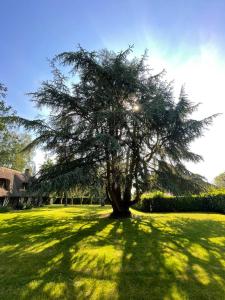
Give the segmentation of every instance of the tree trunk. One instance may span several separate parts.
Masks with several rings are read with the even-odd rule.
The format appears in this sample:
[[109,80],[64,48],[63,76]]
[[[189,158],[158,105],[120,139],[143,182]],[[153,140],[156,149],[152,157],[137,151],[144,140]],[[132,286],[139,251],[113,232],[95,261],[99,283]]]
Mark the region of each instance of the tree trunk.
[[[107,168],[107,177],[106,194],[110,201],[112,206],[113,211],[110,216],[112,218],[120,219],[121,218],[129,218],[132,216],[129,207],[131,195],[131,186],[130,181],[132,184],[132,179],[131,175],[129,178],[129,182],[126,185],[124,195],[122,195],[122,185],[121,187],[122,177],[120,168],[118,165],[118,158],[116,154],[111,154],[111,160],[107,149],[106,148]],[[128,161],[129,163],[129,158]],[[128,169],[128,164],[127,167]]]
[[120,219],[121,218],[129,218],[132,216],[130,211],[129,208],[129,203],[125,201],[115,193],[112,191],[110,192],[109,192],[111,200],[111,204],[112,204],[113,211],[110,216],[112,218]]
[[110,215],[111,218],[119,219],[126,218],[131,218],[132,216],[131,211],[130,213],[129,207],[122,207],[124,206],[119,207],[119,210],[117,207],[113,206],[112,205],[113,211]]

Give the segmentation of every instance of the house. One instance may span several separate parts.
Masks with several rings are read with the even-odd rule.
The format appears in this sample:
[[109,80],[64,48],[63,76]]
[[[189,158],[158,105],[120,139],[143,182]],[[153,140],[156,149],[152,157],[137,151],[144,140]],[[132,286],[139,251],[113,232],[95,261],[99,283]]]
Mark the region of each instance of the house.
[[2,204],[3,206],[6,201],[8,205],[8,203],[14,201],[12,202],[18,203],[20,199],[24,197],[29,181],[31,177],[29,169],[26,169],[24,173],[11,169],[3,167],[0,167],[0,207]]

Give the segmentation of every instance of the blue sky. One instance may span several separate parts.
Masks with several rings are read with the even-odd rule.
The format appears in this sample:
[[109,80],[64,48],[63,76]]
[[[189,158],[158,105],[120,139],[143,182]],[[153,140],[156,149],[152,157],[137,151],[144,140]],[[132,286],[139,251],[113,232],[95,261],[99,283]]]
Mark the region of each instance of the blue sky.
[[[30,118],[37,116],[38,112],[32,105],[26,93],[33,91],[39,86],[41,81],[50,78],[49,66],[47,60],[60,52],[76,49],[77,43],[90,50],[100,49],[105,47],[115,50],[125,49],[129,44],[134,44],[134,51],[138,56],[148,47],[150,56],[150,62],[156,70],[167,69],[169,79],[175,79],[175,86],[178,90],[179,85],[185,82],[187,91],[194,100],[203,103],[200,113],[201,117],[216,112],[225,112],[224,99],[225,95],[221,86],[225,77],[225,0],[194,0],[190,1],[178,0],[131,0],[114,0],[109,1],[97,0],[88,1],[68,0],[0,0],[0,26],[1,30],[0,57],[0,80],[9,88],[7,100],[17,111],[20,115]],[[221,163],[223,154],[225,149],[220,137],[223,133],[220,128],[225,126],[224,116],[216,123],[205,137],[193,145],[194,149],[204,155],[205,162],[191,167],[195,171],[204,175],[211,180],[216,174],[225,170],[225,160]],[[212,148],[212,143],[217,143],[216,149]]]

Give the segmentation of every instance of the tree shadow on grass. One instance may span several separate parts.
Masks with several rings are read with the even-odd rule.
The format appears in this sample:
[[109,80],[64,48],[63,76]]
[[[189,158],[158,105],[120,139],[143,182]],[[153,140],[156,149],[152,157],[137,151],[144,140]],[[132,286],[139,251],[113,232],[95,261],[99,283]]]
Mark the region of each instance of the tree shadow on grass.
[[209,220],[190,220],[178,217],[176,220],[169,220],[160,224],[153,218],[142,220],[127,220],[122,222],[123,228],[124,248],[118,285],[119,293],[119,299],[137,299],[137,294],[139,299],[225,299],[225,223]]
[[224,299],[225,291],[225,223],[214,220],[198,220],[179,217],[174,218],[158,216],[139,219],[113,220],[106,218],[100,218],[86,210],[80,215],[75,212],[73,216],[68,209],[67,218],[58,219],[50,217],[34,216],[30,218],[22,214],[6,221],[0,229],[0,286],[4,287],[0,292],[0,299],[163,299]]
[[[97,267],[110,265],[110,262],[106,263],[102,262],[100,258],[98,260],[84,251],[79,252],[83,240],[91,237],[104,229],[112,221],[108,219],[99,219],[89,216],[71,217],[66,220],[54,220],[40,216],[29,218],[18,216],[5,221],[4,226],[0,228],[0,261],[2,262],[0,268],[1,273],[0,278],[0,285],[5,288],[0,291],[0,299],[88,299],[96,289],[95,284],[89,285],[87,290],[85,287],[87,284],[84,279],[93,278],[92,270],[88,270],[88,267],[94,260]],[[71,265],[76,264],[77,268]]]

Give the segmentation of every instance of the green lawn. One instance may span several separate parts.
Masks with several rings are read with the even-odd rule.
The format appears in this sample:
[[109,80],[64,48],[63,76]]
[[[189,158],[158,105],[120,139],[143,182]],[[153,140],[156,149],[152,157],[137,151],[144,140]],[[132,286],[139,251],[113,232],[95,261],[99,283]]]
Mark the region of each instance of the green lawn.
[[0,214],[0,299],[41,299],[150,299],[225,299],[225,216],[217,214],[139,214],[135,219],[113,220],[104,217],[111,209],[94,206],[55,207],[53,206],[29,211],[13,212]]

